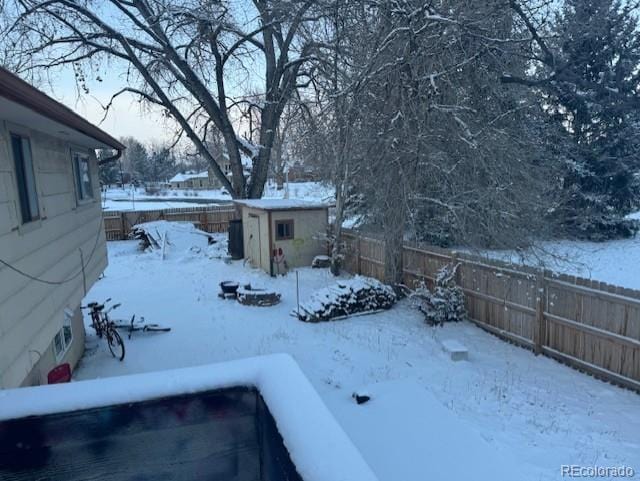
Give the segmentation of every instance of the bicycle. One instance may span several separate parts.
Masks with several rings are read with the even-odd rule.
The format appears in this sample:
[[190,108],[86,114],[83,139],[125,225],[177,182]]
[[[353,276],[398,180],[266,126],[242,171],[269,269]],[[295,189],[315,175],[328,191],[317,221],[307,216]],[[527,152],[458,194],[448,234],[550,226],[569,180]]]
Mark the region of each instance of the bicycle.
[[128,330],[128,339],[131,339],[132,333],[137,331],[150,332],[167,332],[171,331],[171,327],[164,327],[154,323],[148,324],[144,324],[144,317],[141,317],[139,322],[135,323],[135,313],[131,319],[131,320],[127,322],[119,321],[114,322],[114,327],[117,329],[124,329]]
[[109,320],[109,312],[118,308],[121,304],[115,304],[105,312],[105,304],[111,301],[109,297],[104,303],[100,304],[96,302],[91,302],[84,306],[80,306],[84,309],[90,309],[90,313],[92,322],[92,326],[99,338],[106,337],[107,343],[112,356],[121,361],[125,358],[125,348],[123,340],[117,331],[114,323]]

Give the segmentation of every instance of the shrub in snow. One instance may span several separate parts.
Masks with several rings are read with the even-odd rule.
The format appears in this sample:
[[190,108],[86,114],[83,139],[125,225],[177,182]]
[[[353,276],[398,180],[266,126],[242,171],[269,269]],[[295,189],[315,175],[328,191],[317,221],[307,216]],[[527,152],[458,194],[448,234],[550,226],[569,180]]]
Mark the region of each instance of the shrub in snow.
[[342,317],[357,313],[388,309],[396,302],[396,296],[392,288],[372,278],[358,276],[348,280],[342,280],[331,286],[315,292],[310,299],[301,304],[297,315],[300,320],[307,322],[317,322],[330,320],[338,317]]
[[447,322],[456,322],[464,319],[466,314],[464,306],[464,294],[462,290],[455,282],[455,274],[459,265],[452,266],[448,265],[440,269],[436,276],[434,291],[430,291],[423,282],[412,294],[416,307],[425,315],[426,322],[430,325],[441,325]]

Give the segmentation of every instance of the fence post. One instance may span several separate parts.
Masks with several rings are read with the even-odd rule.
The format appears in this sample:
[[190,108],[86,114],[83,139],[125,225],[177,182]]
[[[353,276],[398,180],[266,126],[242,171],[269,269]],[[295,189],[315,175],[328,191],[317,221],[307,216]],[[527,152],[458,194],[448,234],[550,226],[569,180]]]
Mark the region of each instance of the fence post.
[[119,214],[120,216],[120,221],[121,229],[120,236],[120,240],[126,240],[125,233],[125,227],[124,212],[121,211]]
[[356,233],[357,245],[356,251],[357,257],[356,261],[357,263],[357,274],[361,276],[361,237],[359,233]]
[[543,345],[544,345],[546,334],[546,329],[544,313],[546,294],[545,270],[542,268],[537,270],[536,279],[536,315],[533,335],[534,345],[534,354],[537,355],[541,354]]
[[454,277],[454,281],[456,285],[461,287],[460,279],[460,275],[459,271],[456,267],[459,262],[458,253],[458,252],[454,250],[450,253],[452,267],[455,269]]

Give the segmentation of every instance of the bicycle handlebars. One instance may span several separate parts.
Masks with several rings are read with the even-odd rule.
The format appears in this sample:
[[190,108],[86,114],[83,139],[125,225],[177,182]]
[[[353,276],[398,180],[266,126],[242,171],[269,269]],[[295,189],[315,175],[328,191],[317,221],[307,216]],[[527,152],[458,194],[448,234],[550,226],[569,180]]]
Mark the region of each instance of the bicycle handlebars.
[[[106,304],[112,300],[112,298],[107,298],[101,305],[97,302],[93,301],[94,302],[90,302],[85,306],[80,306],[82,310],[83,309],[90,309],[96,311],[100,311],[104,309]],[[121,303],[118,303],[111,307],[109,310],[115,309],[121,305]]]

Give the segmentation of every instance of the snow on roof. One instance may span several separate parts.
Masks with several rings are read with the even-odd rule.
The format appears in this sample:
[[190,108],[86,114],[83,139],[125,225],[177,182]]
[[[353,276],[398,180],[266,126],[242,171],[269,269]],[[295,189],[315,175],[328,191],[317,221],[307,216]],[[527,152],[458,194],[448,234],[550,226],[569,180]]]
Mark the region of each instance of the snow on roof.
[[320,202],[298,199],[247,199],[233,201],[237,204],[261,210],[298,210],[325,209],[329,207],[329,204]]
[[0,421],[137,402],[188,393],[194,393],[241,386],[255,387],[261,394],[274,418],[296,469],[305,481],[377,481],[376,476],[327,408],[293,359],[284,353],[210,365],[82,381],[5,390],[0,391]]
[[169,182],[181,182],[194,178],[208,178],[208,171],[205,171],[197,173],[194,172],[180,173],[171,178]]

